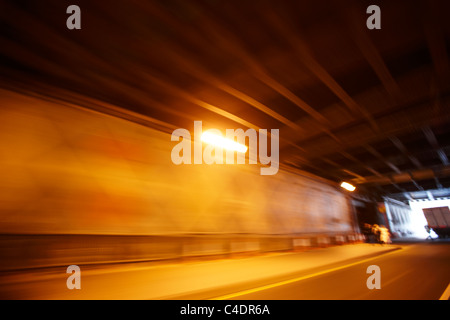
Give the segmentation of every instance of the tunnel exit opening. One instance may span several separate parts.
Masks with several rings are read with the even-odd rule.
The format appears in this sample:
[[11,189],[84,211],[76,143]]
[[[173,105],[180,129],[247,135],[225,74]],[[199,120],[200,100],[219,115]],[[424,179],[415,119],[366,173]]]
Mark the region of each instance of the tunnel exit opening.
[[424,226],[430,225],[426,218],[423,209],[435,208],[444,207],[450,208],[450,199],[439,199],[437,200],[412,200],[409,202],[410,208],[411,206],[413,220],[411,225],[414,231],[414,236],[425,239],[429,237],[433,239],[439,238],[432,227],[429,234]]

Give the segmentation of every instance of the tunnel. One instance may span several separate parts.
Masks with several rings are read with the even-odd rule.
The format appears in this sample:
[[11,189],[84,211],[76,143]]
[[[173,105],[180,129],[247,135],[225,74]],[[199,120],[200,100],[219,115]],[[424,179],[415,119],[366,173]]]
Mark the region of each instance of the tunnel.
[[[116,1],[112,4],[100,1],[2,1],[0,5],[0,299],[69,299],[247,299],[251,300],[358,299],[449,299],[449,285],[450,171],[450,26],[447,15],[450,5],[445,1],[239,1]],[[369,260],[377,258],[390,286],[366,286]],[[405,264],[418,265],[416,271],[397,271],[394,255]],[[406,286],[420,273],[430,275],[419,281],[417,291]],[[81,288],[70,281],[81,271]],[[340,290],[348,282],[359,284],[356,289]],[[110,284],[123,276],[123,287]],[[308,287],[310,279],[324,281]],[[422,269],[417,261],[430,261]],[[266,308],[246,307],[247,312]]]

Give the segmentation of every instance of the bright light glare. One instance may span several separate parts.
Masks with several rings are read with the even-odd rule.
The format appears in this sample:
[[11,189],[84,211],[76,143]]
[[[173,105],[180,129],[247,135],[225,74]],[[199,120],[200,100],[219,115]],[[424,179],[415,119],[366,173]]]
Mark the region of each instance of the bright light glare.
[[238,152],[245,153],[247,150],[247,146],[241,144],[231,140],[215,134],[206,131],[202,133],[201,139],[202,141],[228,150],[233,150]]
[[[412,216],[410,227],[413,232],[415,236],[422,238],[428,237],[429,235],[425,230],[424,226],[428,224],[425,217],[422,209],[427,208],[441,207],[446,206],[450,207],[450,199],[440,199],[442,200],[422,201],[411,201],[409,202],[412,212]],[[431,234],[430,234],[433,239],[438,237],[432,229]]]
[[356,187],[346,182],[342,182],[340,186],[345,189],[352,192],[356,189]]

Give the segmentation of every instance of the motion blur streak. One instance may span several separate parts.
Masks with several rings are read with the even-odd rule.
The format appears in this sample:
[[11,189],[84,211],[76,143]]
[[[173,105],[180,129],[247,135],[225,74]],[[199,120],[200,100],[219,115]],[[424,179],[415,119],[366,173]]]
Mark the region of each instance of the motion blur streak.
[[0,109],[1,165],[2,185],[0,195],[0,229],[2,240],[0,267],[4,270],[48,266],[119,261],[150,260],[208,255],[225,255],[236,252],[261,252],[292,249],[293,234],[354,234],[354,223],[346,196],[327,183],[314,176],[299,176],[284,170],[272,177],[262,177],[254,166],[244,165],[209,166],[205,165],[177,166],[172,163],[170,134],[115,117],[70,105],[1,90],[1,105],[8,107]]
[[[367,273],[356,265],[340,269],[344,265],[396,249],[401,238],[411,236],[414,216],[408,201],[450,198],[450,42],[450,0],[396,0],[381,3],[381,29],[371,30],[366,27],[368,1],[267,0],[255,1],[167,0],[163,1],[123,0],[110,5],[104,1],[76,0],[81,16],[80,29],[67,28],[69,1],[1,0],[0,13],[0,298],[177,298],[186,293],[201,298],[218,297],[329,270],[320,276],[252,293],[248,298],[416,297],[438,299],[449,283],[447,239],[439,239],[419,244],[401,243],[414,248],[378,260],[386,290],[373,295],[366,290]],[[200,120],[204,129],[235,132],[233,139],[249,146],[245,153],[230,152],[236,164],[219,164],[220,152],[207,143],[200,143],[195,129]],[[81,289],[67,289],[67,266],[80,266]],[[172,131],[194,132],[195,139],[171,140]],[[188,150],[194,151],[194,162],[172,161],[171,153],[188,158]],[[218,160],[196,164],[195,155],[212,156]],[[357,188],[350,193],[339,186],[343,180]],[[319,291],[331,284],[329,295]],[[450,231],[450,223],[436,227]],[[418,295],[410,295],[417,284]]]

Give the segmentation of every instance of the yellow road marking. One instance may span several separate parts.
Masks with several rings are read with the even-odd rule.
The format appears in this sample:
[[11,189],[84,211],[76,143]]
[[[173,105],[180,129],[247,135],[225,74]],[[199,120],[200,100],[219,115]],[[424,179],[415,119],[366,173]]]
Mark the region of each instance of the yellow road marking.
[[447,287],[444,292],[439,299],[440,300],[449,300],[450,296],[450,282],[449,285]]
[[[384,257],[388,255],[400,252],[403,248],[399,247],[399,248],[386,253],[362,260],[337,267],[318,272],[303,276],[283,281],[263,286],[234,293],[213,298],[210,300],[224,300],[231,299],[235,297],[253,293],[292,283],[300,281],[318,276],[329,273],[363,263],[368,261],[373,260],[382,256]],[[449,292],[450,295],[450,289]]]

